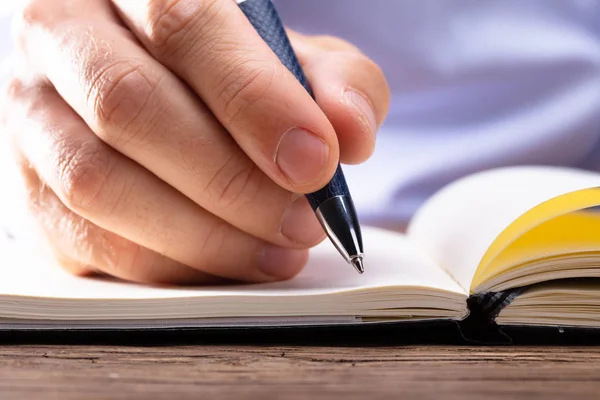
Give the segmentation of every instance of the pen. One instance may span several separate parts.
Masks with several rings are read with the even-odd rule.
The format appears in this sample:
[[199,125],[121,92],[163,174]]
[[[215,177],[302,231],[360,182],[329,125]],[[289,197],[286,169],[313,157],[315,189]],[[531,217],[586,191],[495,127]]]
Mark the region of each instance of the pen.
[[[363,259],[364,255],[361,231],[356,212],[341,166],[339,164],[331,181],[324,187],[316,192],[308,194],[306,196],[320,223],[335,247],[345,259],[349,263],[360,273],[364,273]],[[292,48],[288,37],[274,5],[271,0],[235,0],[254,28],[283,64],[296,78],[314,99],[314,95],[295,53]]]

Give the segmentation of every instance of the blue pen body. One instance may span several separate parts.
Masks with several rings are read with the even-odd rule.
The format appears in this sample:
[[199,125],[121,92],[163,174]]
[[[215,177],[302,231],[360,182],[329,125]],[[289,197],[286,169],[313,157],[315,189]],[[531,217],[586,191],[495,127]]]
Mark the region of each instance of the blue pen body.
[[[238,1],[240,7],[250,22],[261,37],[273,51],[284,65],[296,78],[311,96],[314,100],[314,95],[309,83],[303,71],[275,8],[270,0],[246,0],[244,1]],[[335,173],[329,184],[316,192],[305,195],[315,211],[327,199],[337,196],[350,196],[346,181],[339,163]]]
[[[335,174],[329,183],[319,190],[306,196],[317,217],[333,244],[344,258],[348,262],[360,273],[364,273],[363,260],[363,249],[362,234],[353,202],[344,176],[340,165],[338,164]],[[238,0],[238,5],[261,37],[276,55],[282,63],[295,77],[312,97],[314,100],[314,94],[297,58],[278,14],[271,0]]]

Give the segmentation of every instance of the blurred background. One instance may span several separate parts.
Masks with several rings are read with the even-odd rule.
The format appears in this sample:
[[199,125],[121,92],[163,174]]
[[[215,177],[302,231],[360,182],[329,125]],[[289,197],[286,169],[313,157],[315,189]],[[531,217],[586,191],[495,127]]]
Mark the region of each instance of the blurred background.
[[[447,183],[481,170],[511,165],[535,164],[554,165],[600,170],[600,0],[427,0],[411,1],[389,0],[274,0],[287,25],[304,33],[340,36],[355,44],[382,67],[392,89],[392,104],[388,118],[378,134],[375,155],[365,165],[346,167],[345,171],[362,220],[377,225],[406,223],[423,202]],[[6,55],[9,48],[9,11],[16,1],[0,0],[0,58]]]
[[5,59],[9,51],[10,47],[10,15],[15,2],[4,0],[0,0],[0,79],[2,79],[6,76],[7,72],[7,63]]

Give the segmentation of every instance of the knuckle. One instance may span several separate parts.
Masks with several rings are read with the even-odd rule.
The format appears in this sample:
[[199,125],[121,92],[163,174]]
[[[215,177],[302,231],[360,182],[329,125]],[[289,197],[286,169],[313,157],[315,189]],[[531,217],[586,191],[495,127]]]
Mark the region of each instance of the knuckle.
[[15,135],[24,128],[27,120],[34,118],[38,115],[40,110],[48,107],[47,103],[43,103],[43,95],[46,89],[45,87],[41,85],[24,83],[21,79],[13,77],[6,84],[2,89],[0,96],[0,124],[9,135],[11,134]]
[[236,210],[242,209],[255,200],[262,186],[264,175],[262,171],[254,164],[249,160],[240,161],[238,157],[232,157],[217,171],[205,189],[212,199],[214,204],[219,204],[220,207]]
[[38,81],[24,81],[23,79],[13,76],[2,86],[0,93],[0,103],[5,111],[10,108],[15,109],[26,109],[34,107],[38,109],[41,105],[39,99],[49,91],[49,87]]
[[49,1],[45,0],[27,0],[22,2],[20,7],[17,9],[14,17],[18,20],[27,23],[36,23],[45,19],[46,13],[48,6]]
[[27,0],[15,11],[12,21],[12,28],[13,34],[17,39],[21,39],[25,34],[29,28],[29,27],[37,25],[41,23],[45,20],[47,13],[47,9],[46,5],[47,1],[43,0]]
[[15,77],[9,79],[2,94],[2,99],[14,100],[18,99],[22,94],[25,90],[25,84],[19,79]]
[[166,50],[179,35],[183,36],[193,22],[198,20],[203,26],[212,19],[216,13],[216,6],[222,2],[218,0],[208,0],[197,2],[191,6],[189,2],[184,3],[180,0],[147,0],[147,13],[149,17],[146,23],[145,32],[151,46],[159,50]]
[[14,12],[11,22],[11,31],[13,39],[20,49],[26,51],[28,39],[31,40],[32,49],[36,49],[36,39],[32,36],[39,32],[39,28],[46,33],[54,30],[57,26],[64,27],[65,23],[72,22],[72,13],[65,12],[66,7],[57,5],[57,1],[41,0],[27,0],[24,2],[20,2],[20,6]]
[[230,71],[224,74],[221,85],[217,89],[223,108],[228,119],[227,123],[232,123],[238,116],[242,115],[267,94],[270,89],[277,72],[277,66],[266,66],[262,63],[258,64],[250,61],[244,61],[236,63],[232,63]]
[[87,101],[93,113],[92,117],[96,125],[104,134],[108,135],[107,140],[119,140],[119,136],[125,133],[134,135],[135,129],[129,129],[139,118],[153,93],[158,86],[158,82],[154,82],[144,70],[144,66],[131,60],[107,61],[103,60],[92,64],[90,74],[89,85],[87,95]]
[[103,199],[107,184],[115,167],[115,161],[111,158],[110,154],[104,146],[98,143],[86,142],[80,146],[64,145],[60,156],[58,168],[59,188],[60,197],[67,207],[78,214],[82,214],[101,211],[105,205]]

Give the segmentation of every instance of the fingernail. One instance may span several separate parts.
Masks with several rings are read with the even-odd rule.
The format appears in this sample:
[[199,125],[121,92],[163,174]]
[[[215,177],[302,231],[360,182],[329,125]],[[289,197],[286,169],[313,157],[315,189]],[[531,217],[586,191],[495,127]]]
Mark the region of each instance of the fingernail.
[[375,114],[373,109],[370,103],[363,95],[356,91],[351,89],[347,89],[344,95],[347,102],[352,105],[358,110],[361,115],[361,119],[362,121],[374,136],[377,130],[377,122]]
[[293,201],[283,215],[280,231],[282,234],[292,241],[302,245],[313,245],[326,234],[319,223],[310,205],[304,196],[302,196]]
[[293,128],[284,134],[279,144],[275,158],[275,161],[283,173],[292,184],[296,186],[304,186],[316,181],[322,176],[329,157],[329,147],[325,141],[313,134],[303,129],[297,128]]
[[259,267],[264,274],[276,280],[287,279],[291,278],[297,274],[300,271],[307,261],[308,257],[308,251],[304,250],[288,249],[272,245],[268,245],[263,248],[260,254]]

